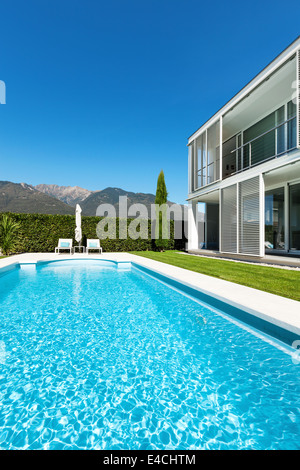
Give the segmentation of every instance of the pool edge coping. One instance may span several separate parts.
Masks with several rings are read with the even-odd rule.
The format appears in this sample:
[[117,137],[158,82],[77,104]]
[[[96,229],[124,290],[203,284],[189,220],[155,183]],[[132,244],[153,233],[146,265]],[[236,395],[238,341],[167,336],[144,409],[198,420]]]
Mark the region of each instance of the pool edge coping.
[[124,267],[128,270],[128,263],[132,263],[150,270],[170,280],[211,298],[213,298],[230,306],[236,309],[243,310],[248,314],[268,323],[270,323],[299,337],[300,340],[300,302],[256,289],[244,286],[171,265],[139,256],[135,254],[121,252],[123,253],[104,253],[100,255],[91,254],[90,256],[79,254],[71,255],[67,255],[48,253],[31,253],[4,258],[0,260],[0,274],[4,273],[24,265],[37,265],[53,261],[74,260],[100,260],[111,261],[119,268]]

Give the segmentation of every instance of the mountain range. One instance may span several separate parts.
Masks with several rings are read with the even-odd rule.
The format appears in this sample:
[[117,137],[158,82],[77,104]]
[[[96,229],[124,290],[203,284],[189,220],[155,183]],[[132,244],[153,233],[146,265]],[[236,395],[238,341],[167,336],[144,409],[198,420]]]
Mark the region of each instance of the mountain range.
[[77,203],[79,203],[88,197],[92,192],[86,189],[77,186],[71,187],[73,186],[61,186],[54,184],[40,184],[31,187],[48,195],[58,199],[67,204],[75,207]]
[[[76,203],[80,204],[82,211],[82,215],[89,216],[95,216],[97,209],[100,204],[113,204],[118,214],[119,196],[127,196],[127,201],[128,207],[134,204],[141,204],[145,205],[150,217],[150,207],[155,201],[155,195],[150,193],[137,193],[126,191],[120,188],[114,188],[110,187],[97,191],[92,191],[76,186],[64,186],[41,184],[34,186],[24,183],[15,183],[7,181],[0,181],[0,212],[31,213],[56,214],[69,214],[74,215]],[[169,206],[174,203],[168,201]]]
[[29,213],[56,214],[74,214],[74,209],[69,205],[54,197],[48,195],[35,189],[34,187],[24,183],[15,183],[7,181],[0,181],[0,212]]

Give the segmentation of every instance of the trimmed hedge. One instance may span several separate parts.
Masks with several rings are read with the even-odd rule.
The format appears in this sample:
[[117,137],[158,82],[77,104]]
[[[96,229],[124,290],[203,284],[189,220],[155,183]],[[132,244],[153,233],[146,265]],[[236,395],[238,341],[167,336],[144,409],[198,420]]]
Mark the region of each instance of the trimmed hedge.
[[[20,223],[20,228],[15,250],[16,253],[31,252],[53,252],[58,243],[58,238],[72,238],[75,246],[76,244],[75,237],[75,216],[67,215],[24,214],[7,213],[12,219]],[[139,238],[135,240],[130,238],[124,239],[118,239],[119,227],[119,220],[117,217],[116,222],[117,239],[105,239],[101,240],[101,244],[103,251],[110,252],[135,251],[140,251],[155,250],[155,240],[151,240],[151,220],[148,221],[148,239]],[[104,218],[96,217],[82,216],[82,225],[83,245],[86,238],[97,238],[96,228],[99,221]],[[170,237],[166,249],[170,250],[175,249],[184,249],[185,241],[184,237],[180,240],[174,240],[174,222],[170,221]],[[128,226],[133,219],[128,219],[127,226]]]

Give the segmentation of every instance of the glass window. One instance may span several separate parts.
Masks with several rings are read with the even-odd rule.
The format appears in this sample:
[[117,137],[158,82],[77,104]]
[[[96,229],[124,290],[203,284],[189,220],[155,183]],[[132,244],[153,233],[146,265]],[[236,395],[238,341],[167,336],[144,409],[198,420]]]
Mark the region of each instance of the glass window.
[[287,125],[283,124],[285,120],[285,106],[280,107],[276,112],[276,126],[281,126],[276,128],[276,153],[277,155],[284,152],[286,150],[285,141],[285,134],[286,126]]
[[207,135],[207,165],[208,179],[207,183],[210,183],[219,179],[219,171],[220,157],[219,153],[220,139],[220,124],[218,120],[217,123],[213,124],[212,126],[208,128]]
[[252,141],[249,145],[244,146],[244,152],[246,160],[249,158],[250,166],[254,165],[271,157],[276,154],[275,141],[275,130],[267,133],[266,132],[275,127],[275,111],[269,115],[258,122],[246,130],[243,135],[244,145],[248,142]]
[[288,140],[287,145],[288,145],[287,149],[291,149],[296,147],[296,104],[291,101],[287,103],[287,116],[288,120],[293,119],[288,122]]
[[237,140],[236,136],[235,136],[222,143],[222,176],[224,180],[226,178],[237,171],[236,164],[236,152],[233,151],[236,149],[237,144]]
[[290,186],[290,250],[292,251],[296,250],[300,250],[300,184]]
[[236,145],[237,151],[236,149],[236,154],[237,170],[242,170],[244,165],[243,158],[242,140],[242,136],[240,132],[236,137]]
[[206,133],[204,133],[198,137],[196,143],[196,148],[197,168],[197,172],[198,178],[197,183],[197,187],[201,187],[205,185],[206,185]]
[[284,203],[284,188],[279,188],[274,190],[265,192],[265,250],[285,250],[285,237],[284,228],[285,224]]
[[188,148],[189,169],[189,192],[194,191],[195,187],[194,186],[195,166],[194,157],[194,148],[193,142]]

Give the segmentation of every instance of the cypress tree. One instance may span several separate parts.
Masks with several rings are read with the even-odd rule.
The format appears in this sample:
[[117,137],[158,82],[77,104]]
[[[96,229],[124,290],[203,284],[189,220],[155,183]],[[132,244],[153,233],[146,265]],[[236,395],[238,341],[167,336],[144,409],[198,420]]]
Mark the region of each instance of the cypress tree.
[[168,195],[166,186],[165,182],[164,173],[162,169],[158,177],[157,184],[156,195],[155,200],[155,204],[159,204],[159,205],[167,203],[167,197]]
[[162,252],[168,243],[168,240],[165,238],[167,233],[167,214],[166,210],[167,198],[168,195],[163,171],[162,169],[158,177],[155,201],[155,204],[161,206],[163,205],[161,212],[156,207],[156,238],[155,243],[156,247]]

